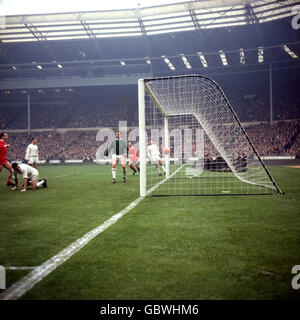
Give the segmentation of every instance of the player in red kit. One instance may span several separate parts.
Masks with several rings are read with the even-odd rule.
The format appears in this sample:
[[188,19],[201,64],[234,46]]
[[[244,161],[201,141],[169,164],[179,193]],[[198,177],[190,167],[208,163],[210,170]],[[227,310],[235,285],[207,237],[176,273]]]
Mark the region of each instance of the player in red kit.
[[[138,157],[138,151],[133,145],[130,141],[128,144],[129,156],[129,166],[133,171],[133,175],[135,175],[138,169],[139,173],[140,171]],[[135,164],[136,168],[135,170],[134,166]]]
[[12,167],[10,163],[7,159],[6,156],[7,150],[10,146],[7,142],[8,138],[8,134],[6,133],[1,133],[0,136],[0,172],[1,172],[3,167],[4,167],[9,171],[8,176],[7,182],[7,186],[9,186],[13,185],[12,180],[11,182],[12,175],[12,171],[13,173]]

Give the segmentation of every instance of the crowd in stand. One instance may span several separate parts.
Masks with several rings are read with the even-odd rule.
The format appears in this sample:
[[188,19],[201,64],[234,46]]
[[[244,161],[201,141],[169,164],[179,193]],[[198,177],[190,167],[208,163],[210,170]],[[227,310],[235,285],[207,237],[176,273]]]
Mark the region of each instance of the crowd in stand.
[[295,139],[292,144],[290,148],[288,149],[288,153],[294,155],[296,155],[299,159],[300,157],[300,133],[298,133],[298,134],[295,138]]
[[[104,105],[95,105],[87,106],[83,104],[75,107],[68,104],[63,104],[53,105],[49,103],[44,105],[35,105],[31,106],[31,112],[30,123],[32,129],[44,129],[101,127],[105,126],[110,127],[116,127],[119,120],[126,120],[129,126],[137,126],[138,122],[138,108],[136,104],[115,106],[114,108],[110,108]],[[28,125],[27,109],[26,104],[14,106],[12,105],[7,107],[0,102],[0,130],[5,130],[26,129]],[[241,122],[253,122],[268,121],[270,117],[270,112],[267,105],[263,101],[258,100],[253,104],[248,102],[233,100],[232,104]],[[300,100],[288,98],[286,101],[279,100],[274,104],[273,115],[273,120],[278,121],[283,120],[300,119]]]
[[[93,130],[89,131],[85,130],[71,130],[61,134],[57,131],[39,132],[33,132],[30,136],[26,133],[20,132],[9,132],[9,143],[12,145],[8,152],[9,159],[14,160],[23,160],[26,148],[33,136],[37,137],[40,155],[40,159],[48,160],[89,159],[96,159],[96,152],[104,145],[105,141],[97,141],[97,131]],[[291,122],[279,122],[273,125],[267,124],[262,124],[246,127],[246,132],[256,148],[259,154],[263,156],[276,155],[295,155],[299,154],[300,148],[300,122],[293,121]],[[208,139],[205,139],[205,152],[213,156],[217,156],[216,150]]]
[[[138,126],[138,114],[137,95],[136,88],[129,86],[129,88],[118,89],[118,94],[115,93],[113,88],[109,87],[104,89],[79,89],[71,94],[62,95],[55,97],[50,94],[32,94],[30,102],[30,125],[32,129],[82,128],[101,127],[116,127],[119,120],[126,120],[129,126]],[[230,102],[239,118],[243,122],[258,122],[270,120],[270,113],[269,98],[262,95],[251,94],[247,95],[240,93],[234,93],[229,98]],[[7,130],[26,129],[28,126],[28,119],[27,100],[26,95],[17,96],[11,95],[0,95],[0,130]],[[274,97],[273,106],[273,120],[278,121],[296,119],[300,119],[300,97],[295,94],[293,95],[279,95]]]
[[[76,128],[99,127],[108,126],[113,127],[118,125],[118,119],[126,120],[129,125],[137,125],[137,106],[115,107],[114,109],[103,106],[95,106],[87,107],[83,105],[76,108],[69,105],[54,105],[48,104],[46,105],[33,105],[31,108],[30,124],[32,129],[45,129],[68,128]],[[5,130],[26,129],[28,125],[27,107],[24,105],[8,108],[2,107],[0,102],[0,130]]]
[[[110,86],[98,88],[84,88],[74,89],[70,92],[56,93],[40,90],[43,93],[35,92],[30,92],[30,125],[32,129],[82,128],[93,127],[113,127],[118,125],[118,120],[127,120],[128,125],[133,126],[137,124],[138,117],[137,98],[137,94],[135,86],[128,86],[119,87],[117,95],[115,88]],[[7,130],[26,129],[28,126],[28,99],[27,94],[6,91],[7,93],[0,92],[0,130]]]
[[[237,98],[231,100],[232,105],[241,122],[246,122],[269,121],[270,117],[270,107],[268,98],[259,98],[255,97],[255,98],[244,99],[244,98],[237,99]],[[300,97],[288,97],[288,96],[284,98],[276,98],[273,104],[273,120],[275,121],[295,119],[300,119]]]
[[295,155],[291,149],[293,140],[294,137],[298,135],[300,128],[300,122],[281,122],[275,125],[262,124],[251,127],[249,127],[247,131],[250,138],[254,145],[259,151],[260,155]]
[[[97,151],[104,142],[96,141],[97,128],[101,127],[112,128],[118,128],[119,121],[127,121],[128,127],[138,127],[138,119],[137,92],[136,86],[124,86],[116,92],[115,88],[110,86],[98,88],[81,88],[63,92],[43,92],[31,93],[30,122],[31,129],[40,129],[28,135],[26,131],[29,122],[27,105],[28,99],[27,93],[7,93],[0,95],[0,132],[10,130],[9,139],[12,146],[8,154],[10,159],[23,160],[25,150],[32,136],[37,136],[40,153],[40,158],[46,160],[57,159],[61,160],[95,158]],[[261,155],[295,155],[300,153],[300,98],[296,92],[285,96],[278,93],[273,102],[273,119],[276,124],[269,124],[270,114],[268,99],[262,95],[246,95],[241,91],[229,99],[241,122],[252,122],[254,125],[247,126],[246,130],[251,140]],[[207,153],[216,155],[217,153],[213,145],[207,142],[205,146]],[[67,130],[56,130],[63,127]],[[16,132],[21,128],[24,132]]]

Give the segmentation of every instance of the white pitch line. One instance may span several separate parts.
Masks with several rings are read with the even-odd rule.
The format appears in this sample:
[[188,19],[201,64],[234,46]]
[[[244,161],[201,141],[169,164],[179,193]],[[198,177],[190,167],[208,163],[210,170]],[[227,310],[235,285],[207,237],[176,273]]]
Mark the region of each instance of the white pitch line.
[[8,266],[10,267],[5,267],[6,270],[32,270],[36,268],[38,266]]
[[57,176],[51,177],[53,176],[49,177],[45,177],[48,179],[60,178],[65,177],[73,176],[76,174],[72,173],[74,174],[69,174]]
[[[51,176],[47,177],[46,175],[46,179],[53,179],[65,177],[76,176],[76,174],[74,173],[70,174],[69,174],[57,176]],[[106,175],[106,173],[97,172],[95,173],[85,174],[85,177],[90,176],[99,176]]]
[[167,178],[161,181],[154,186],[146,192],[146,196],[150,194],[163,183],[165,182],[172,177],[180,170],[184,167],[184,164],[177,169]]
[[[51,258],[39,266],[34,269],[30,273],[14,284],[6,290],[0,295],[0,300],[17,300],[58,267],[80,250],[86,245],[93,239],[108,228],[115,223],[127,213],[139,204],[145,197],[139,197],[121,211],[116,214],[102,224],[87,233],[82,237],[72,243],[56,255]],[[154,190],[178,172],[184,165],[183,165],[174,172],[174,173],[167,178],[158,183],[149,190],[146,194],[146,196],[153,192]]]

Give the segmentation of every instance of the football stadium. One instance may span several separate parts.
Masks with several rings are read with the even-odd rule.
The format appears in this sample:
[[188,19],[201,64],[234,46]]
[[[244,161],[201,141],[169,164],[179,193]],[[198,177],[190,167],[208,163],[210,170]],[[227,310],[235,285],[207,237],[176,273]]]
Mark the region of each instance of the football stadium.
[[[37,6],[14,1],[0,3],[0,138],[0,300],[128,300],[132,301],[170,300],[300,300],[300,1],[294,0],[215,0],[181,1],[166,1],[116,2],[101,7],[97,1],[87,1],[79,7],[67,5],[68,1]],[[193,310],[182,308],[182,313]]]

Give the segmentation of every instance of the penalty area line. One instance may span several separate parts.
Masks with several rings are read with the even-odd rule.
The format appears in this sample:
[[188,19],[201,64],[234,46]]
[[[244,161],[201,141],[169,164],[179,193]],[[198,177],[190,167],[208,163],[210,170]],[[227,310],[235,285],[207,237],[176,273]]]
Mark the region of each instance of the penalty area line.
[[[137,206],[145,197],[140,197],[131,203],[121,211],[114,215],[103,223],[72,243],[67,247],[51,258],[40,265],[36,267],[27,275],[0,294],[0,300],[17,300],[58,267],[64,263],[76,253],[79,251],[93,239],[115,223],[127,213]],[[146,196],[153,192],[156,188],[169,179],[179,171],[183,166],[177,169],[174,173],[167,178],[158,183],[149,190],[146,194]]]

